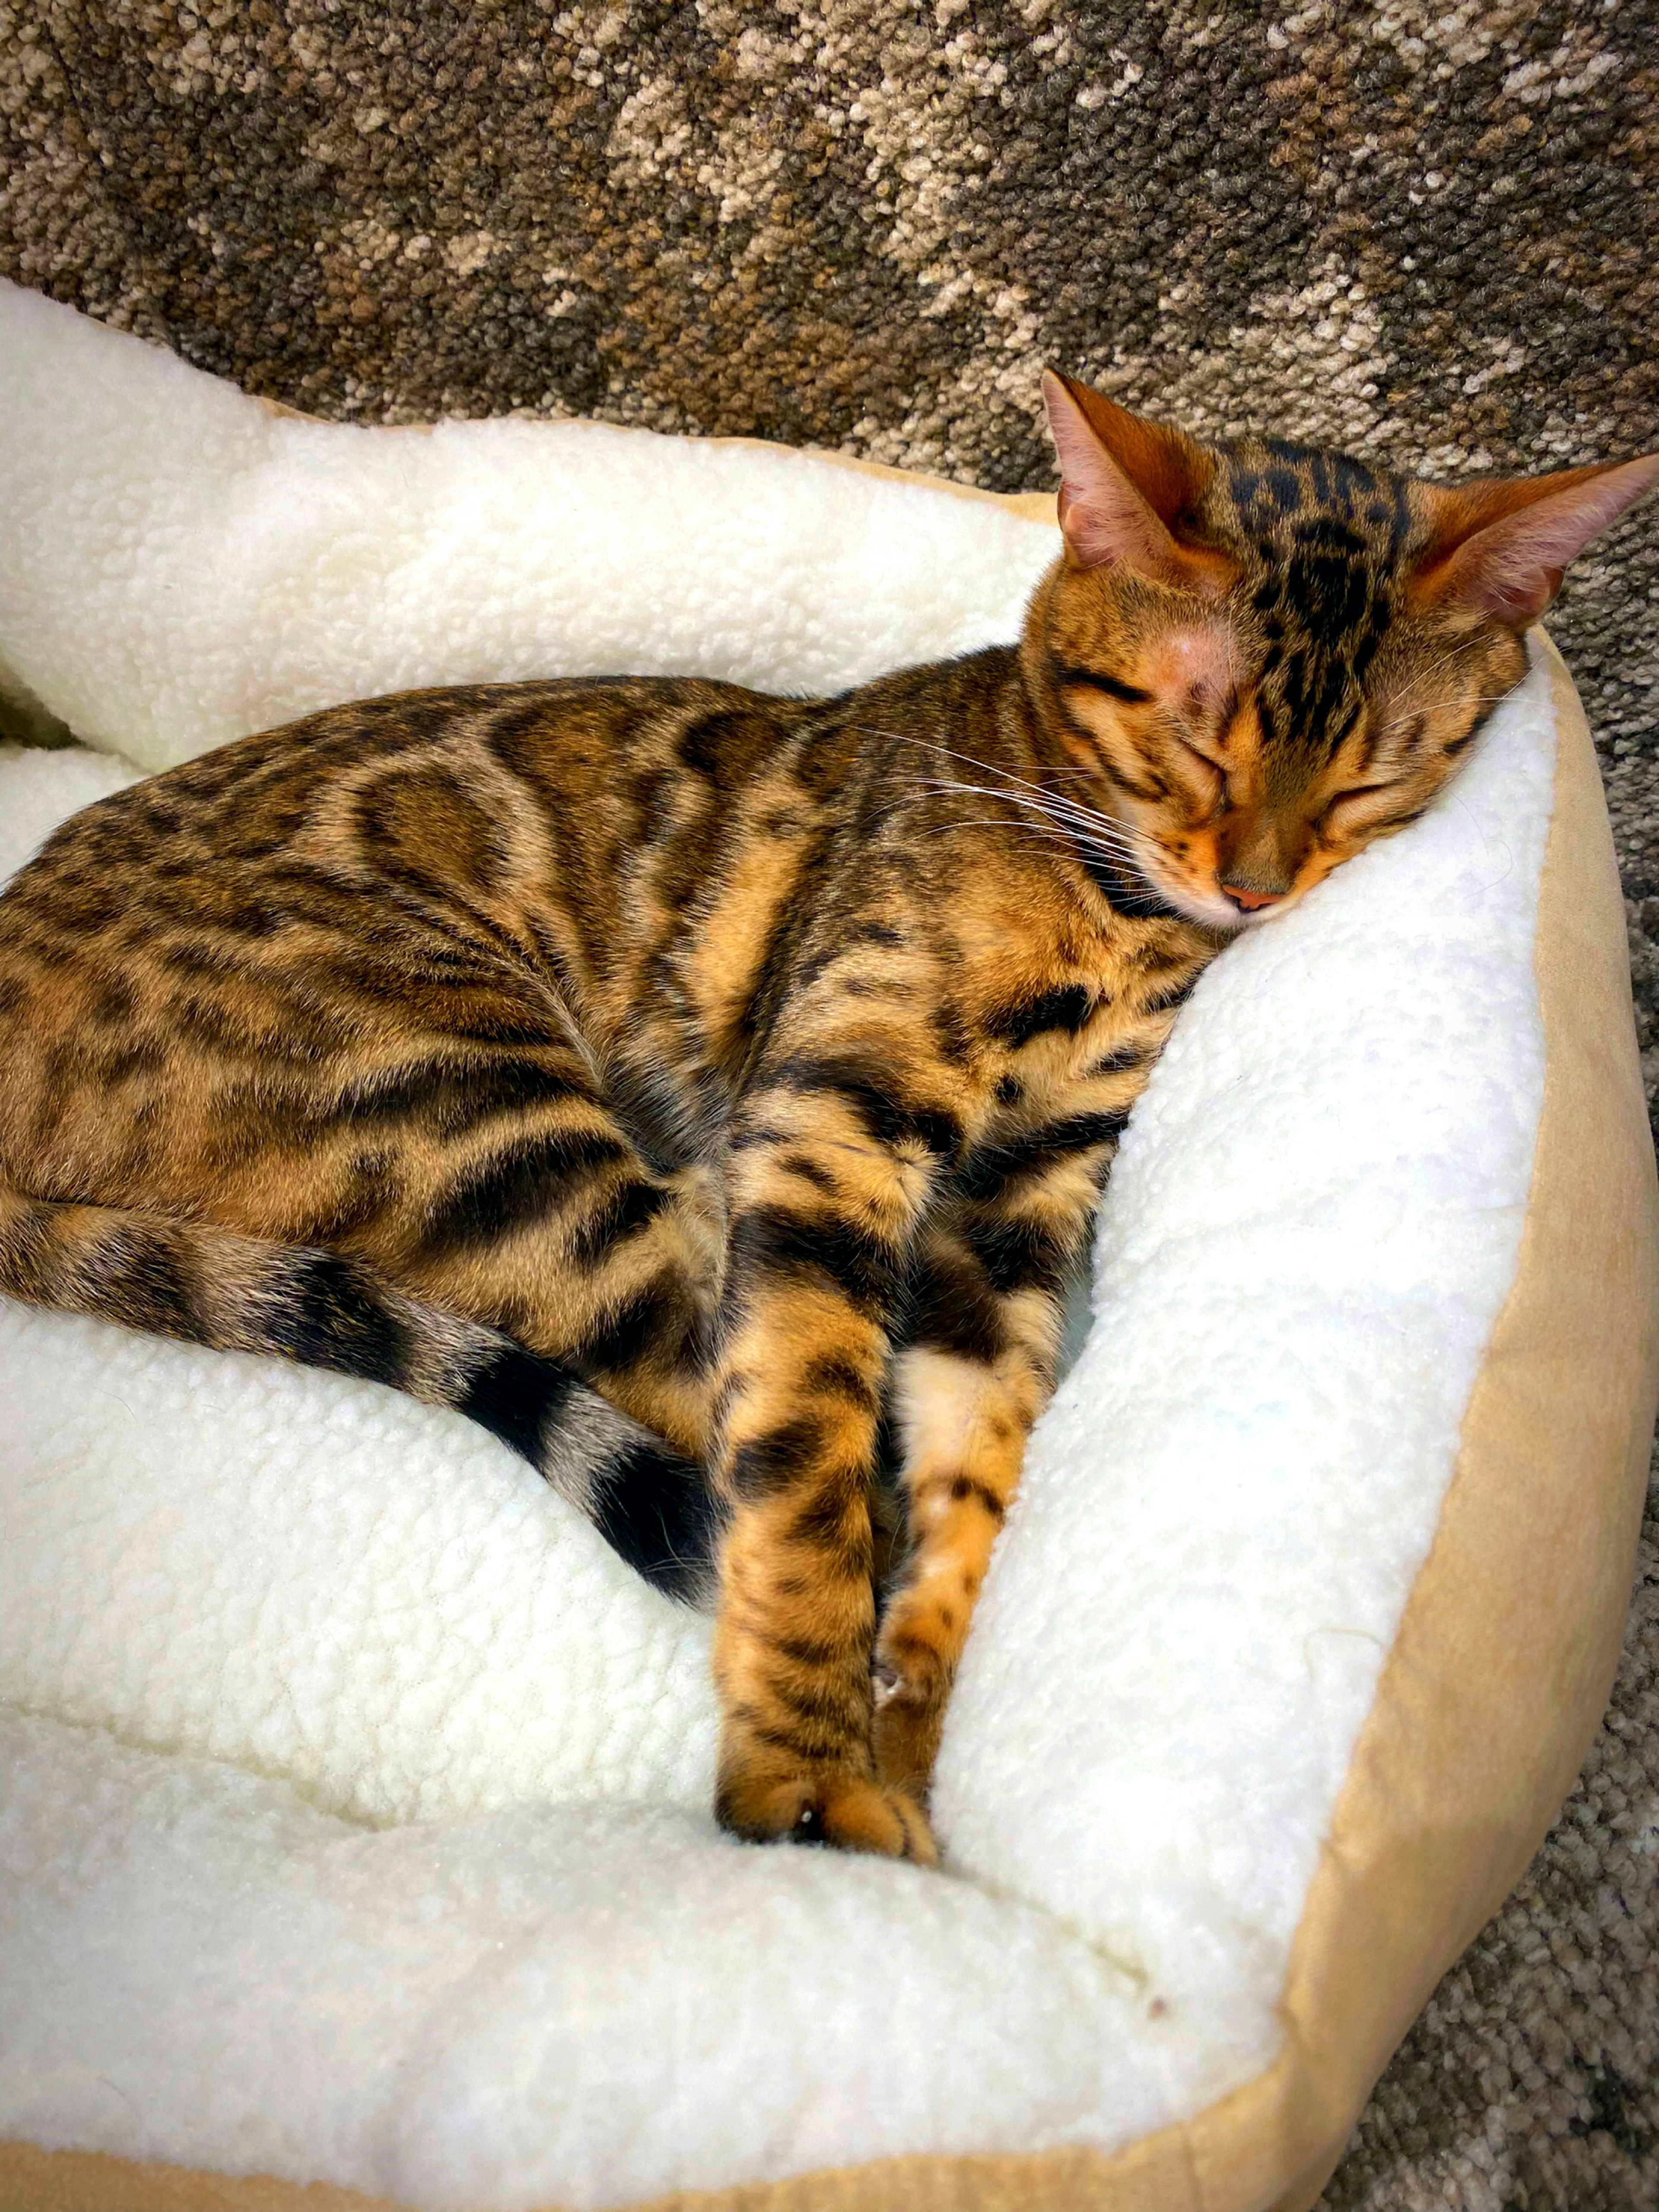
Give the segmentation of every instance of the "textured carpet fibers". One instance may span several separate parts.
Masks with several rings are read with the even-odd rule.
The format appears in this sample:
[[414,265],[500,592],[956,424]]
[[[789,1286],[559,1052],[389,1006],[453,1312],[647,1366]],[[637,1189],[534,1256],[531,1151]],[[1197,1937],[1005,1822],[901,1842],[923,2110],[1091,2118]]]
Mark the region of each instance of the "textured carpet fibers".
[[[366,9],[310,0],[164,6],[132,0],[0,0],[0,270],[308,412],[378,421],[526,410],[818,443],[1010,489],[1049,482],[1036,393],[1045,357],[1200,432],[1265,426],[1456,475],[1627,454],[1659,444],[1656,2],[1334,5],[1017,3],[548,6],[407,0]],[[1654,1520],[1613,1710],[1579,1790],[1525,1885],[1443,1986],[1380,2088],[1326,2203],[1346,2212],[1450,2205],[1473,2212],[1652,2212],[1659,2196],[1659,1521]],[[1659,1090],[1659,764],[1653,702],[1659,526],[1638,513],[1577,570],[1553,623],[1596,729],[1626,887],[1650,1091]]]

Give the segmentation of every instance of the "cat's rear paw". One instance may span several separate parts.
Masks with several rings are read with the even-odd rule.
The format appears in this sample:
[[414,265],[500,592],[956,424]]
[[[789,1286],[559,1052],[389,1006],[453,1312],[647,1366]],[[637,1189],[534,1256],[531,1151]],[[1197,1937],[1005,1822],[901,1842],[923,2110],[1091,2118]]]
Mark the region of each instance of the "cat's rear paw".
[[765,1776],[724,1778],[717,1797],[717,1817],[729,1832],[748,1840],[825,1844],[843,1849],[909,1860],[930,1867],[938,1864],[938,1850],[924,1814],[910,1795],[856,1775],[832,1773],[782,1777]]

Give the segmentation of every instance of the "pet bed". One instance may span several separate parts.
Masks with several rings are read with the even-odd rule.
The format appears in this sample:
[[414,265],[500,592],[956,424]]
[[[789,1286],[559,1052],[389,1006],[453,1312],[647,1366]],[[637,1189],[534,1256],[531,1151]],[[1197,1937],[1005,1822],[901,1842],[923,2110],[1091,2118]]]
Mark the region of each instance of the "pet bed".
[[[1529,673],[1443,802],[1206,973],[1126,1134],[1097,1245],[1091,1332],[1032,1443],[1024,1488],[994,1560],[946,1729],[934,1800],[945,1871],[731,1842],[712,1826],[708,1626],[639,1585],[571,1511],[487,1435],[373,1387],[0,1304],[6,1743],[0,2189],[20,2206],[417,2207],[1122,2208],[1122,2212],[1291,2212],[1313,2203],[1375,2076],[1436,1980],[1526,1865],[1599,1722],[1620,1636],[1654,1400],[1656,1190],[1633,1050],[1620,902],[1591,747],[1571,683],[1540,633]],[[9,287],[1,295],[2,691],[14,724],[93,745],[0,754],[0,869],[17,866],[58,818],[139,774],[334,700],[429,683],[632,668],[817,691],[1015,633],[1024,594],[1056,549],[1051,502],[995,501],[766,447],[517,421],[374,432],[289,418],[146,346]]]

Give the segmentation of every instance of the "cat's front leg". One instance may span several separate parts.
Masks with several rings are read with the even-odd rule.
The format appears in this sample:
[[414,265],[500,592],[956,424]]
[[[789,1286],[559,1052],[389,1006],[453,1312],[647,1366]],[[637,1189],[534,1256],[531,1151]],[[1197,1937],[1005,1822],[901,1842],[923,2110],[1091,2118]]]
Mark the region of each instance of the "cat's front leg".
[[896,1096],[896,1086],[872,1075],[859,1091],[801,1083],[799,1073],[757,1094],[734,1138],[730,1173],[731,1237],[720,1356],[716,1474],[731,1515],[722,1548],[714,1664],[723,1721],[716,1812],[724,1826],[743,1837],[818,1841],[933,1863],[936,1855],[925,1816],[910,1794],[877,1778],[871,1742],[874,1589],[870,1498],[881,1389],[915,1234],[938,1170],[930,1137],[872,1133],[872,1086]]
[[905,1570],[886,1607],[877,1648],[874,1739],[878,1778],[926,1803],[951,1686],[994,1545],[1017,1491],[1030,1428],[1051,1394],[1068,1278],[1081,1259],[1112,1139],[1083,1148],[1011,1154],[1016,1171],[1003,1173],[994,1158],[967,1168],[975,1194],[927,1226],[915,1267],[908,1342],[895,1361],[894,1400],[901,1432],[910,1543]]

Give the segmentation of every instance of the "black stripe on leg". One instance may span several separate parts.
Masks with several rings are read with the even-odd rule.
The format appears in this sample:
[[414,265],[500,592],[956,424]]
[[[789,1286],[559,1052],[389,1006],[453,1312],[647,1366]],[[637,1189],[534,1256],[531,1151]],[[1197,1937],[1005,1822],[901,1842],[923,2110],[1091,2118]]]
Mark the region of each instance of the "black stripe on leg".
[[944,1246],[924,1254],[918,1265],[914,1285],[914,1310],[906,1331],[906,1341],[988,1366],[1007,1348],[1007,1332],[1000,1304],[987,1283],[983,1269],[966,1253]]
[[843,1479],[822,1481],[805,1496],[784,1529],[784,1541],[816,1551],[820,1556],[820,1572],[826,1558],[853,1576],[869,1577],[873,1565],[872,1542],[869,1520],[867,1481],[849,1483]]
[[723,1517],[702,1468],[661,1444],[641,1442],[628,1448],[609,1465],[596,1485],[591,1511],[596,1528],[622,1559],[656,1588],[683,1603],[702,1603],[711,1587],[713,1558]]
[[1071,1247],[1048,1230],[1036,1224],[999,1219],[989,1222],[969,1220],[963,1224],[962,1232],[994,1291],[1003,1296],[1034,1287],[1054,1296],[1064,1287],[1072,1262]]
[[1002,1500],[988,1486],[975,1479],[959,1474],[951,1482],[951,1497],[959,1504],[973,1497],[994,1521],[1000,1523],[1006,1518],[1006,1508]]
[[775,1494],[809,1471],[823,1449],[826,1436],[822,1423],[804,1414],[738,1446],[732,1454],[730,1470],[731,1487],[739,1498],[753,1502]]
[[791,1742],[800,1747],[842,1748],[867,1734],[870,1705],[866,1678],[860,1682],[859,1693],[840,1692],[833,1679],[799,1684],[775,1675],[769,1685],[772,1698],[787,1711],[796,1726],[788,1733]]
[[969,1158],[957,1180],[963,1194],[973,1200],[994,1200],[1012,1185],[1039,1175],[1062,1158],[1120,1137],[1129,1118],[1127,1110],[1106,1110],[1069,1116],[1003,1144],[986,1146]]
[[960,1147],[963,1133],[960,1123],[946,1109],[913,1106],[896,1093],[890,1073],[875,1061],[866,1062],[850,1056],[817,1056],[800,1054],[790,1058],[777,1068],[773,1080],[799,1093],[828,1092],[840,1097],[856,1113],[867,1133],[881,1145],[915,1144],[937,1157],[951,1157]]
[[836,1353],[823,1353],[810,1358],[802,1371],[801,1384],[805,1395],[820,1394],[844,1400],[866,1411],[874,1412],[878,1406],[878,1393],[869,1379],[854,1362]]
[[1008,1006],[987,1017],[984,1025],[988,1035],[1017,1050],[1038,1035],[1053,1030],[1077,1035],[1087,1024],[1097,1003],[1093,994],[1083,983],[1072,983]]
[[731,1238],[732,1270],[748,1275],[766,1274],[795,1279],[829,1281],[866,1317],[886,1318],[896,1305],[903,1288],[903,1270],[889,1248],[837,1216],[810,1220],[781,1207],[762,1206],[738,1217]]
[[552,1422],[562,1410],[576,1382],[573,1375],[556,1363],[507,1343],[489,1352],[470,1375],[454,1402],[456,1409],[485,1428],[532,1464],[540,1467],[542,1449]]
[[1144,1065],[1155,1057],[1160,1047],[1151,1043],[1130,1041],[1123,1042],[1104,1054],[1086,1071],[1088,1077],[1094,1078],[1134,1069]]
[[805,1668],[818,1669],[845,1660],[845,1652],[841,1645],[831,1640],[805,1636],[784,1636],[778,1640],[775,1648],[780,1654],[794,1664]]
[[666,1269],[594,1322],[587,1336],[566,1354],[571,1366],[584,1377],[621,1372],[649,1356],[674,1365],[696,1355],[700,1317],[673,1270]]
[[1202,970],[1198,970],[1184,981],[1149,996],[1141,1001],[1139,1011],[1144,1016],[1171,1010],[1182,1005],[1189,999],[1195,988]]

